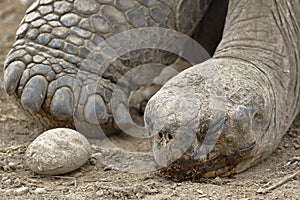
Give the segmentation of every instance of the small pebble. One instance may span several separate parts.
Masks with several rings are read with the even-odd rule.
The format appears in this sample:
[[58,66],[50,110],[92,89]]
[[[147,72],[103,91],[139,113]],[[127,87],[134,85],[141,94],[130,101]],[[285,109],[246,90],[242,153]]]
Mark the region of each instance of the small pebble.
[[36,188],[34,192],[36,194],[42,194],[47,192],[45,188]]
[[218,175],[214,180],[218,182],[222,182],[222,180]]
[[113,166],[111,165],[107,165],[109,166],[104,167],[103,171],[109,171],[113,170]]
[[297,131],[295,132],[290,132],[290,134],[288,134],[290,137],[294,138],[298,138],[298,132]]
[[10,179],[8,179],[4,181],[4,184],[7,185],[11,185],[12,184],[12,180]]
[[17,169],[24,169],[24,165],[19,165],[18,164]]
[[147,192],[150,194],[156,194],[160,192],[156,189],[149,189]]
[[16,170],[17,168],[17,164],[12,162],[9,162],[8,165],[9,168],[13,170]]
[[10,169],[8,165],[6,165],[2,167],[3,169],[3,171],[9,171],[9,169]]
[[19,178],[15,178],[17,179],[14,179],[14,185],[20,185],[21,184],[21,180]]
[[103,196],[104,194],[104,192],[100,190],[96,192],[96,196]]
[[197,191],[199,194],[203,194],[203,191],[202,190],[198,190]]
[[29,188],[27,187],[22,187],[17,189],[16,188],[15,193],[16,195],[20,195],[27,194],[29,192]]
[[95,158],[91,158],[90,157],[89,162],[91,165],[96,165],[97,163],[97,159]]
[[68,188],[64,188],[62,191],[64,194],[69,193],[69,189]]
[[73,176],[76,178],[80,177],[84,175],[82,172],[76,172]]
[[7,189],[6,191],[5,189],[5,193],[9,194],[7,195],[13,194],[14,190],[13,192],[13,189]]
[[293,170],[295,170],[300,167],[300,163],[297,161],[294,162],[290,164],[290,168]]

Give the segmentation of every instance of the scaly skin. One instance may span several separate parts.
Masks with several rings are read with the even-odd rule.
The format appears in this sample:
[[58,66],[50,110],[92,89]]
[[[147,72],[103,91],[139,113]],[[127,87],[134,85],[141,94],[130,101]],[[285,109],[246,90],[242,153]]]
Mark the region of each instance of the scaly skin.
[[286,132],[299,111],[300,105],[299,97],[300,65],[299,61],[300,37],[300,2],[284,0],[230,0],[223,38],[213,58],[202,64],[194,66],[182,72],[170,80],[152,97],[147,105],[145,113],[145,120],[149,133],[152,137],[152,143],[156,160],[164,167],[161,171],[165,176],[177,180],[204,177],[226,176],[241,172],[256,164],[268,156],[279,144],[282,137]]
[[[65,0],[61,1],[47,0],[37,0],[28,10],[17,32],[17,40],[6,59],[4,77],[4,90],[17,101],[25,111],[37,119],[47,129],[55,127],[74,127],[73,116],[79,121],[84,121],[90,124],[101,124],[105,130],[118,130],[113,120],[110,105],[111,96],[116,82],[126,71],[140,64],[152,63],[171,64],[177,58],[171,53],[149,49],[125,55],[115,60],[111,58],[113,50],[121,50],[112,43],[106,44],[106,48],[101,45],[100,49],[96,49],[102,41],[117,33],[135,28],[146,27],[159,27],[171,29],[187,34],[191,34],[208,4],[208,0],[195,1],[169,0],[114,0]],[[97,92],[90,90],[98,81]],[[128,39],[129,41],[136,36],[132,34]],[[185,13],[195,13],[189,16]],[[94,65],[97,61],[96,70]],[[107,66],[106,71],[103,67]]]

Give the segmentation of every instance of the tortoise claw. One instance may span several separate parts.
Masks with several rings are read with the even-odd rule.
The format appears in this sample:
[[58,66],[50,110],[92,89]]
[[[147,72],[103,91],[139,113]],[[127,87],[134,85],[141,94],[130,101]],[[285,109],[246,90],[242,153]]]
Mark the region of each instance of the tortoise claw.
[[26,66],[22,61],[15,61],[8,65],[4,72],[4,90],[10,95],[12,95],[16,90],[24,70]]
[[48,82],[45,77],[44,77],[40,75],[35,75],[37,76],[32,77],[25,86],[24,90],[21,97],[21,103],[24,108],[25,109],[35,114],[36,113],[38,113],[45,99],[48,83]]
[[74,101],[73,92],[67,87],[62,87],[55,91],[55,93],[52,99],[50,109],[51,113],[59,118],[71,118],[73,115],[73,109]]
[[100,123],[105,123],[108,119],[108,115],[106,106],[101,96],[96,94],[93,95],[88,98],[88,99],[84,109],[85,112],[84,113],[86,121],[87,121],[92,124],[96,124],[96,125]]

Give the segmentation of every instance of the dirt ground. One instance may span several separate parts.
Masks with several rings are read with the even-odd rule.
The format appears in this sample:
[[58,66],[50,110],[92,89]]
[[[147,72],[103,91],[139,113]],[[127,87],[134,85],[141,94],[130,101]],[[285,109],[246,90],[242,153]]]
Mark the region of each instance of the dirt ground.
[[[283,140],[280,146],[267,160],[243,173],[229,178],[219,178],[204,180],[200,182],[188,182],[177,183],[164,179],[155,173],[137,174],[124,173],[110,169],[92,160],[80,169],[73,173],[58,177],[49,177],[37,175],[30,171],[23,160],[24,153],[27,147],[42,130],[34,122],[29,120],[17,106],[14,105],[1,87],[0,96],[0,199],[121,199],[200,199],[204,200],[223,199],[300,199],[300,176],[297,176],[283,185],[265,194],[258,194],[256,191],[260,188],[265,188],[279,182],[288,176],[300,170],[300,116],[295,122]],[[0,76],[0,81],[2,84],[3,68],[3,62],[14,40],[14,35],[18,25],[25,11],[25,6],[21,4],[16,0],[0,0],[0,63],[1,67]]]

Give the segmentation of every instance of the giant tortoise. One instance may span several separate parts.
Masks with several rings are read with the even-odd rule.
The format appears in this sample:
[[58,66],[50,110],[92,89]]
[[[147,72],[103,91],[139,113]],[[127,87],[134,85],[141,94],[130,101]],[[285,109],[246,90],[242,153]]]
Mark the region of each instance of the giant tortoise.
[[[159,76],[165,68],[156,68],[158,63],[164,66],[174,63],[176,70],[183,70],[164,84],[151,98],[139,98],[137,113],[132,111],[132,115],[143,115],[147,132],[150,137],[156,161],[162,166],[161,172],[168,177],[180,180],[204,176],[208,177],[225,176],[242,172],[267,157],[277,147],[299,110],[300,73],[299,62],[300,36],[300,2],[296,0],[232,0],[226,1],[215,0],[36,0],[28,10],[16,34],[16,41],[6,59],[4,75],[4,89],[28,114],[32,116],[47,129],[55,127],[75,127],[77,122],[86,127],[100,124],[104,132],[118,132],[127,120],[127,115],[113,113],[113,92],[118,84],[126,91],[121,95],[130,96],[135,89],[151,89],[151,85],[138,87],[129,81],[120,81],[126,73],[142,65],[148,68],[140,77],[146,76],[153,72],[154,76]],[[189,46],[182,49],[182,54],[168,49],[181,42],[180,33],[189,35],[201,43],[212,56],[207,53],[200,60],[196,57],[203,53],[189,50]],[[187,63],[194,65],[187,69],[179,63]],[[187,48],[188,56],[193,62],[183,56]],[[154,48],[149,41],[162,46]],[[174,62],[180,59],[184,62]]]

